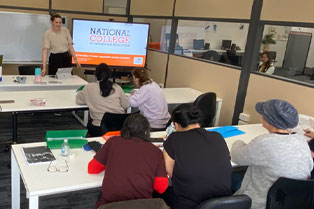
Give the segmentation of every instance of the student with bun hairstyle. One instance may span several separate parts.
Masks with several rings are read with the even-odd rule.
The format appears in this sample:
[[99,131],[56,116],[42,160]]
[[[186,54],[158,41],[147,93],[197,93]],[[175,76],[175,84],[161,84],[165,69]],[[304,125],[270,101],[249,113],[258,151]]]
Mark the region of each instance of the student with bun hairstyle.
[[168,111],[168,106],[163,92],[159,86],[153,81],[148,77],[147,69],[135,68],[132,73],[135,84],[141,88],[133,94],[129,98],[130,105],[133,107],[137,107],[140,111],[140,113],[146,117],[150,123],[151,131],[157,131],[165,129],[168,122],[170,118],[170,115]]
[[[230,161],[230,154],[224,138],[218,132],[210,132],[200,128],[200,124],[201,120],[200,111],[197,107],[191,104],[181,104],[173,111],[172,118],[176,131],[171,133],[164,144],[164,149],[163,151],[167,172],[173,183],[173,194],[172,201],[168,202],[172,209],[193,209],[202,202],[211,198],[231,195],[231,177],[232,169]],[[167,194],[172,194],[168,190]],[[167,200],[169,196],[164,199]]]
[[159,148],[150,143],[150,127],[146,118],[139,114],[132,114],[125,121],[121,132],[121,136],[112,137],[105,143],[90,162],[88,166],[88,172],[91,174],[96,174],[105,170],[105,173],[102,185],[102,195],[96,204],[95,209],[103,204],[125,200],[142,199],[152,198],[153,190],[159,193],[163,193],[168,188],[168,180],[163,155]]
[[105,64],[101,62],[96,68],[95,75],[98,82],[90,83],[84,87],[82,91],[78,92],[76,96],[76,103],[80,105],[87,104],[89,108],[91,120],[88,124],[88,132],[91,137],[101,136],[101,121],[105,112],[114,113],[125,113],[125,112],[129,105],[128,99],[120,86],[112,83],[109,79],[112,73],[111,69]]
[[52,27],[47,31],[44,34],[42,42],[42,75],[44,76],[46,73],[46,67],[48,51],[50,52],[48,70],[48,75],[55,75],[58,69],[59,68],[68,67],[72,67],[72,56],[78,68],[81,65],[78,63],[75,51],[72,45],[72,39],[70,34],[67,28],[62,27],[62,19],[60,15],[56,13],[52,14],[50,18]]

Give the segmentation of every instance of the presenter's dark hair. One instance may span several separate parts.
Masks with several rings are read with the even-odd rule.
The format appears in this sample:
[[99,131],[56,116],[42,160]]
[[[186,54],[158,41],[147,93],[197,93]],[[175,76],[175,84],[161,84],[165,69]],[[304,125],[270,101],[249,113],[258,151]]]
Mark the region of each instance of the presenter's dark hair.
[[127,139],[129,139],[133,137],[137,137],[149,142],[150,140],[150,126],[148,120],[143,116],[139,114],[133,114],[129,116],[128,116],[124,122],[123,127],[121,131],[121,136]]
[[62,19],[60,15],[57,13],[51,13],[50,16],[50,20],[53,21],[57,18],[58,18]]
[[101,95],[104,97],[105,97],[109,96],[113,88],[113,83],[108,79],[111,77],[112,73],[111,69],[109,68],[107,64],[103,63],[100,63],[96,68],[95,75],[97,79],[99,82],[99,86],[101,91]]
[[132,72],[132,74],[134,77],[139,79],[139,85],[142,86],[143,84],[144,83],[149,80],[151,79],[148,76],[147,69],[141,68],[135,68]]
[[172,114],[172,121],[177,123],[183,127],[184,128],[185,128],[189,125],[194,124],[200,124],[201,122],[201,113],[200,111],[195,105],[191,104],[182,104],[177,107],[174,110]]

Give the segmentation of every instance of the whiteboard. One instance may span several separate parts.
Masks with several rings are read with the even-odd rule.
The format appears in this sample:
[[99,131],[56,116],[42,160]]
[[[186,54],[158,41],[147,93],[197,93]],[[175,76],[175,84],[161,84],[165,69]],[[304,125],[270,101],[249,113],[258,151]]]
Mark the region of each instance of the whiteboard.
[[3,60],[5,63],[16,62],[41,62],[42,58],[42,39],[44,32],[51,28],[50,19],[50,15],[36,14],[23,13],[7,12],[0,12],[0,54],[3,54]]

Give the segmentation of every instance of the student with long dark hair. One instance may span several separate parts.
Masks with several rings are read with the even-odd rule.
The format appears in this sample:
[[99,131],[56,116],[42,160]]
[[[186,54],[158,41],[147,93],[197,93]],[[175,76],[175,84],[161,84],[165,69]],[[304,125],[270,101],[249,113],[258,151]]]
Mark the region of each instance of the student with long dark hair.
[[78,63],[75,51],[72,45],[72,39],[70,34],[67,28],[62,27],[62,19],[60,15],[56,13],[53,14],[51,14],[51,29],[50,29],[44,33],[42,44],[42,75],[46,75],[46,66],[48,51],[50,52],[48,70],[48,75],[55,75],[58,69],[59,68],[68,67],[72,67],[72,56],[78,68],[81,65]]
[[261,56],[261,62],[260,62],[258,67],[258,71],[261,72],[268,74],[274,74],[275,68],[272,62],[272,58],[269,52],[268,51],[264,51]]
[[83,104],[87,104],[89,108],[91,120],[88,124],[88,131],[89,135],[93,137],[102,135],[101,130],[101,121],[105,112],[116,113],[125,113],[125,112],[129,105],[128,99],[120,86],[112,83],[109,79],[112,73],[111,69],[110,69],[106,64],[102,63],[96,67],[95,75],[98,82],[90,83],[84,87],[82,91],[78,92],[76,96],[76,103],[81,105]]
[[[164,144],[164,155],[167,172],[173,183],[173,196],[164,198],[166,200],[173,199],[168,202],[172,209],[193,209],[202,202],[211,198],[223,196],[231,195],[231,176],[232,170],[229,151],[224,139],[219,133],[206,131],[200,127],[201,118],[200,111],[197,107],[191,104],[181,104],[173,111],[172,118],[176,131],[171,133]],[[167,194],[172,194],[168,190]]]
[[132,114],[125,121],[121,132],[121,136],[112,137],[105,143],[90,162],[88,166],[88,172],[91,174],[96,174],[105,170],[105,173],[102,185],[102,195],[96,204],[95,209],[101,205],[107,203],[127,200],[152,198],[153,189],[159,193],[163,193],[168,186],[168,180],[162,153],[159,148],[150,143],[150,127],[146,118],[139,114]]
[[147,118],[149,122],[151,127],[151,131],[159,131],[166,128],[166,126],[170,118],[170,115],[168,111],[168,105],[162,90],[157,84],[148,77],[147,69],[135,68],[132,73],[134,82],[140,89],[133,94],[129,98],[130,105],[139,109],[141,114]]

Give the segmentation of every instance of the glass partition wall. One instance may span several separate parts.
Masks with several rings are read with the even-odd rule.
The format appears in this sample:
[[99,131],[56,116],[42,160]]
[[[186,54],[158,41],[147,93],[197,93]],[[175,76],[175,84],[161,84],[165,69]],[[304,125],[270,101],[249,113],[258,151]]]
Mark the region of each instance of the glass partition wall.
[[[176,39],[176,43],[174,53],[180,55],[198,58],[227,64],[241,67],[243,59],[247,36],[248,30],[248,23],[240,23],[222,22],[206,21],[184,20],[179,20],[178,25]],[[170,28],[165,30],[167,35],[170,31]]]
[[[263,35],[260,51],[267,51],[270,61],[271,65],[275,68],[273,75],[275,75],[283,77],[308,83],[314,84],[314,43],[313,38],[314,28],[298,27],[289,26],[271,25],[265,25]],[[262,65],[262,58],[260,62],[258,65]],[[262,72],[258,68],[256,70]]]
[[[170,33],[171,32],[167,33],[168,28],[170,32],[172,20],[170,19],[160,19],[154,18],[156,19],[150,18],[135,18],[134,17],[133,22],[145,23],[149,23],[150,25],[150,30],[148,48],[151,49],[159,50],[164,52],[168,52],[168,47],[165,46],[169,45]],[[167,43],[166,39],[167,40],[169,41]],[[168,39],[166,38],[169,37]]]

